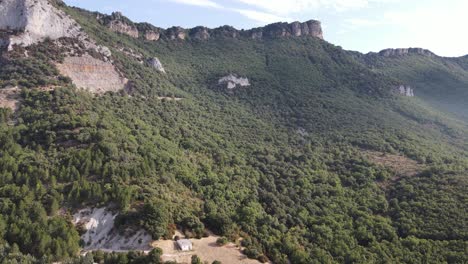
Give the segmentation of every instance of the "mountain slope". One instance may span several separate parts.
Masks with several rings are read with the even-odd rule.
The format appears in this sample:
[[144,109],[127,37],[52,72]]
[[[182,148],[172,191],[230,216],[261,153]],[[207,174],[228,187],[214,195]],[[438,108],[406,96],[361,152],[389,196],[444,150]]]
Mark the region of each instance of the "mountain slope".
[[380,72],[398,79],[405,83],[412,85],[419,97],[426,101],[434,107],[444,111],[453,113],[466,120],[468,116],[466,110],[468,106],[465,99],[468,95],[468,81],[466,73],[467,69],[466,65],[467,61],[467,57],[453,58],[448,58],[440,57],[430,53],[423,54],[409,53],[410,54],[385,56],[381,54],[369,54],[359,56],[361,60],[375,71]]
[[[191,236],[202,236],[205,228],[234,240],[241,235],[247,256],[277,263],[338,263],[439,262],[462,263],[467,260],[465,252],[467,242],[465,209],[468,160],[468,123],[433,105],[436,92],[425,86],[424,96],[418,97],[420,77],[424,69],[406,76],[379,68],[314,36],[277,36],[252,39],[251,34],[232,38],[221,37],[176,39],[162,38],[157,41],[109,29],[109,23],[98,14],[61,5],[64,9],[98,45],[108,47],[112,54],[109,58],[88,47],[76,48],[81,42],[74,38],[43,42],[26,48],[18,47],[2,56],[0,72],[2,86],[17,85],[21,88],[18,111],[2,110],[1,136],[0,241],[5,244],[16,244],[21,252],[51,261],[77,256],[79,236],[65,216],[57,213],[59,207],[71,211],[84,206],[109,205],[122,212],[120,228],[133,225],[145,228],[155,239],[171,236],[175,225]],[[129,80],[124,90],[94,96],[75,87],[72,79],[62,76],[55,66],[67,57],[84,53],[112,64],[117,72]],[[229,73],[248,78],[251,86],[229,89],[217,82]],[[415,87],[417,98],[400,97],[392,92],[392,86],[406,81]],[[388,159],[397,158],[399,166],[416,163],[415,173],[401,173],[394,167],[378,162],[380,156]],[[158,57],[165,68],[165,75],[147,64],[146,59]],[[455,59],[460,80],[468,76],[461,59]],[[9,245],[2,258],[13,258]],[[453,75],[445,76],[438,81],[445,84]],[[435,63],[433,67],[443,72],[445,66]],[[461,100],[457,107],[466,111]],[[399,67],[410,67],[405,60]],[[464,90],[453,90],[461,95]]]

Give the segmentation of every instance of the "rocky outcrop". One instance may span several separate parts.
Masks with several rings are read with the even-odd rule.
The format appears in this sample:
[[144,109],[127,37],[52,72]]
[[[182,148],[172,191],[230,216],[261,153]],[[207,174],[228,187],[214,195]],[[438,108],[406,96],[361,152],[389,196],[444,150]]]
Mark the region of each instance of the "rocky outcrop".
[[112,21],[109,25],[109,27],[112,31],[117,32],[128,35],[132,37],[137,38],[139,37],[139,33],[137,29],[134,27],[123,22],[119,21]]
[[219,79],[218,81],[218,85],[223,86],[230,90],[234,89],[238,87],[246,87],[250,86],[250,83],[248,78],[242,77],[238,77],[237,75],[231,74],[229,75],[228,75]]
[[89,55],[82,55],[84,56],[66,57],[62,63],[56,65],[61,74],[70,78],[75,85],[79,88],[85,89],[93,93],[100,94],[110,91],[115,92],[125,88],[128,80],[120,76],[114,66],[109,62],[105,62],[94,58]]
[[183,40],[186,38],[187,34],[186,35],[186,30],[180,27],[172,27],[168,29],[167,28],[165,36],[166,35],[168,39],[173,40]]
[[248,30],[238,30],[230,26],[224,26],[213,29],[200,26],[189,29],[185,29],[181,27],[172,27],[164,30],[147,23],[134,23],[117,11],[109,16],[98,14],[97,19],[114,31],[129,35],[135,38],[142,37],[147,40],[153,41],[157,41],[161,39],[172,40],[184,40],[188,39],[199,40],[205,40],[213,38],[237,38],[242,37],[254,39],[290,37],[295,37],[310,36],[323,39],[323,34],[321,24],[318,20],[310,20],[302,23],[298,22],[288,23],[276,23],[261,27]]
[[209,28],[203,27],[199,26],[201,27],[196,27],[190,30],[190,34],[189,32],[190,38],[200,40],[206,40],[210,38]]
[[145,39],[149,41],[158,41],[160,38],[160,33],[155,31],[149,30],[150,31],[146,31],[144,34]]
[[165,73],[165,70],[162,64],[158,58],[154,57],[147,60],[147,64],[151,67],[155,69],[159,72]]
[[[0,48],[11,50],[15,45],[24,46],[28,46],[42,41],[46,39],[56,40],[65,38],[76,39],[88,50],[94,50],[101,54],[106,59],[110,58],[112,52],[106,47],[97,45],[88,35],[84,33],[79,25],[70,17],[64,12],[53,5],[47,0],[0,0]],[[56,41],[56,45],[62,45],[60,41]]]
[[288,37],[292,36],[296,37],[305,36],[310,36],[318,38],[323,40],[323,34],[321,24],[319,21],[311,20],[303,23],[298,22],[294,22],[289,24],[287,23],[276,23],[265,26],[265,27],[254,30],[252,30],[252,34],[253,38],[259,38],[259,32],[263,32],[261,35],[268,37]]
[[135,25],[130,21],[123,16],[120,12],[116,12],[112,13],[111,18],[106,22],[108,27],[113,31],[128,35],[132,37],[137,38],[139,37],[139,32]]
[[0,31],[9,32],[7,39],[2,40],[10,50],[15,45],[28,46],[32,44],[40,42],[46,38],[53,39],[58,39],[64,37],[76,38],[83,34],[79,25],[62,11],[56,8],[47,0],[2,0],[0,3]]
[[136,59],[140,64],[143,64],[144,62],[144,58],[142,54],[137,52],[130,48],[123,46],[119,47],[117,49],[124,54],[129,57],[132,58]]
[[433,57],[431,56],[435,56],[435,54],[428,50],[420,48],[399,48],[397,49],[386,49],[379,52],[378,54],[382,56],[386,57],[403,56],[413,54],[423,55]]
[[406,85],[397,85],[399,86],[395,86],[393,89],[394,92],[400,95],[410,97],[414,97],[414,91],[410,86]]
[[152,237],[143,229],[132,228],[128,227],[124,229],[118,230],[114,225],[115,220],[118,215],[118,213],[110,211],[106,208],[85,208],[73,215],[73,223],[84,232],[81,238],[84,242],[83,251],[94,251],[98,250],[109,251],[125,251],[132,250],[147,251],[151,250]]
[[216,28],[210,33],[212,37],[219,38],[237,38],[240,36],[240,32],[238,30],[231,26],[224,26]]

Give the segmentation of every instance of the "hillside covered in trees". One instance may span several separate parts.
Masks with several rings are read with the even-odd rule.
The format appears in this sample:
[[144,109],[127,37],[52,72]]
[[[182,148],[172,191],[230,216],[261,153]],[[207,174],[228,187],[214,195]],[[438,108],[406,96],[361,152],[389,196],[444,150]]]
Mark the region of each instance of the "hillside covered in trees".
[[[128,80],[123,91],[94,94],[80,88],[57,68],[76,47],[98,60],[103,57],[88,50],[76,39],[47,40],[28,46],[2,51],[0,62],[0,92],[17,87],[18,108],[0,108],[0,263],[45,263],[57,261],[88,263],[90,256],[79,258],[80,232],[71,222],[71,215],[79,208],[108,206],[120,212],[119,227],[134,226],[145,228],[155,239],[171,237],[176,228],[199,238],[208,230],[234,241],[242,236],[247,257],[277,263],[468,263],[467,193],[468,175],[468,58],[446,58],[415,53],[389,57],[377,54],[359,54],[345,50],[315,36],[252,39],[248,36],[176,39],[164,38],[154,41],[111,31],[103,15],[53,2],[76,21],[93,41],[110,49],[115,70]],[[137,253],[94,255],[94,261],[110,263],[158,263],[160,252],[155,250],[146,256]],[[228,89],[217,80],[230,74],[249,79],[249,86]],[[411,84],[415,97],[407,97],[395,92],[394,86]],[[163,64],[164,73],[148,64],[147,58],[156,58]],[[138,24],[135,28],[157,30],[152,25]]]

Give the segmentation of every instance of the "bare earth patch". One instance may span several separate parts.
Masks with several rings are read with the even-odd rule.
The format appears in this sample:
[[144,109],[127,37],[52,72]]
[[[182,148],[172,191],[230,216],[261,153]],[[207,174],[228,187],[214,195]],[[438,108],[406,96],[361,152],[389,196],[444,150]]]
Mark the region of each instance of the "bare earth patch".
[[183,98],[173,97],[164,97],[160,96],[162,97],[157,97],[158,100],[174,101],[179,101],[183,100]]
[[12,87],[10,88],[6,88],[0,89],[0,107],[3,108],[9,108],[13,111],[16,111],[18,107],[20,89],[17,87]]
[[[414,176],[419,173],[424,169],[424,166],[416,161],[402,155],[392,154],[375,151],[366,150],[362,151],[363,155],[370,161],[378,165],[380,165],[390,169],[395,173],[390,181],[397,181],[403,177],[409,177]],[[382,182],[382,187],[386,187],[389,183],[388,181],[383,183]]]
[[65,76],[68,76],[77,87],[85,89],[96,94],[101,94],[110,91],[115,92],[124,89],[128,81],[128,80],[120,76],[120,75],[112,63],[99,60],[94,58],[89,55],[84,55],[80,57],[66,57],[63,63],[56,65],[61,74]]
[[[233,243],[230,243],[224,246],[219,246],[215,243],[219,237],[211,234],[209,237],[198,239],[190,239],[193,244],[193,251],[179,251],[174,240],[161,240],[153,242],[152,246],[161,248],[163,250],[162,261],[177,261],[177,263],[190,263],[192,255],[197,255],[204,262],[212,263],[213,261],[217,260],[224,264],[235,264],[239,263],[244,264],[259,264],[260,262],[256,260],[250,259],[243,255],[239,247]],[[179,232],[175,232],[180,237],[184,237]]]

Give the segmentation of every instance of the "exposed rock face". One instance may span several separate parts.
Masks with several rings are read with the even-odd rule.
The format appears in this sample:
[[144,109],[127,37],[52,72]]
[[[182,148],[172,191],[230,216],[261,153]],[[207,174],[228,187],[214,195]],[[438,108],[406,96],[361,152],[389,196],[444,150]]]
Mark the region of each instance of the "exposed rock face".
[[229,26],[223,26],[218,28],[212,29],[200,26],[190,29],[186,29],[179,27],[172,27],[165,30],[146,23],[134,23],[117,11],[108,16],[99,14],[97,18],[102,22],[113,30],[137,38],[141,36],[150,41],[157,41],[161,39],[176,40],[184,40],[188,39],[205,40],[218,37],[229,38],[235,38],[242,37],[256,39],[286,37],[291,37],[312,36],[323,40],[323,33],[320,21],[312,20],[301,23],[299,22],[287,23],[276,23],[268,25],[264,27],[256,28],[249,30],[238,30]]
[[125,47],[121,46],[123,47],[119,47],[118,50],[123,53],[129,57],[136,59],[140,64],[143,64],[144,62],[143,55],[140,53],[134,51],[133,49]]
[[223,77],[222,78],[218,80],[218,85],[226,86],[226,88],[230,90],[234,89],[238,87],[245,87],[250,86],[250,83],[248,78],[240,77],[235,76],[237,75],[231,74],[230,75]]
[[160,38],[160,33],[155,31],[149,30],[151,31],[146,31],[144,35],[145,39],[151,41],[158,41]]
[[414,97],[414,92],[412,88],[410,86],[406,85],[400,85],[393,88],[393,91],[398,94],[409,97]]
[[0,31],[7,31],[11,33],[7,40],[3,40],[4,44],[7,43],[8,48],[11,49],[13,45],[18,45],[27,46],[44,40],[45,38],[56,39],[63,37],[69,37],[74,38],[81,35],[81,29],[76,22],[66,15],[63,11],[59,10],[53,6],[46,0],[2,0],[0,3]]
[[86,208],[73,215],[73,223],[80,228],[83,228],[85,232],[80,238],[85,242],[84,250],[87,251],[101,250],[108,251],[121,251],[132,250],[147,251],[151,250],[152,237],[144,230],[140,229],[127,229],[120,232],[114,228],[114,220],[119,215],[105,208]]
[[106,57],[111,57],[112,54],[109,48],[104,46],[97,46],[96,48],[96,52],[97,51],[101,54]]
[[128,35],[132,37],[137,38],[139,37],[139,32],[137,28],[132,24],[128,23],[125,22],[123,15],[119,12],[116,12],[112,13],[112,20],[109,21],[108,26],[112,31],[117,32]]
[[435,56],[435,54],[428,50],[420,48],[399,48],[397,49],[386,49],[379,52],[379,55],[386,57],[401,56],[412,54],[416,54],[430,56]]
[[1,88],[0,91],[0,107],[3,108],[9,108],[13,111],[16,111],[18,107],[19,103],[19,99],[20,89],[17,87],[11,87],[9,88]]
[[212,35],[213,37],[232,38],[236,38],[240,36],[240,34],[238,30],[231,26],[223,26],[212,30],[211,36]]
[[303,23],[298,22],[294,22],[289,24],[287,23],[276,23],[268,25],[263,28],[257,29],[257,31],[253,31],[251,35],[256,34],[257,36],[252,38],[258,38],[258,31],[260,29],[264,36],[275,37],[284,37],[293,36],[297,37],[304,36],[311,36],[323,39],[323,34],[320,22],[315,20],[311,20]]
[[185,39],[187,34],[186,35],[186,30],[180,27],[173,27],[166,30],[166,36],[171,40],[177,40],[175,39],[183,40]]
[[205,27],[196,27],[190,30],[190,37],[194,39],[203,40],[209,39],[210,37],[209,29]]
[[165,70],[162,64],[158,58],[154,57],[147,60],[147,62],[149,66],[154,68],[158,71],[164,73],[165,73]]
[[128,81],[120,76],[113,65],[109,62],[105,62],[94,58],[88,55],[86,55],[79,57],[66,57],[63,63],[56,65],[61,74],[69,77],[77,87],[85,89],[93,93],[100,94],[109,91],[115,92],[123,89]]
[[250,33],[250,37],[253,39],[262,39],[263,35],[263,31],[259,30],[251,30]]

